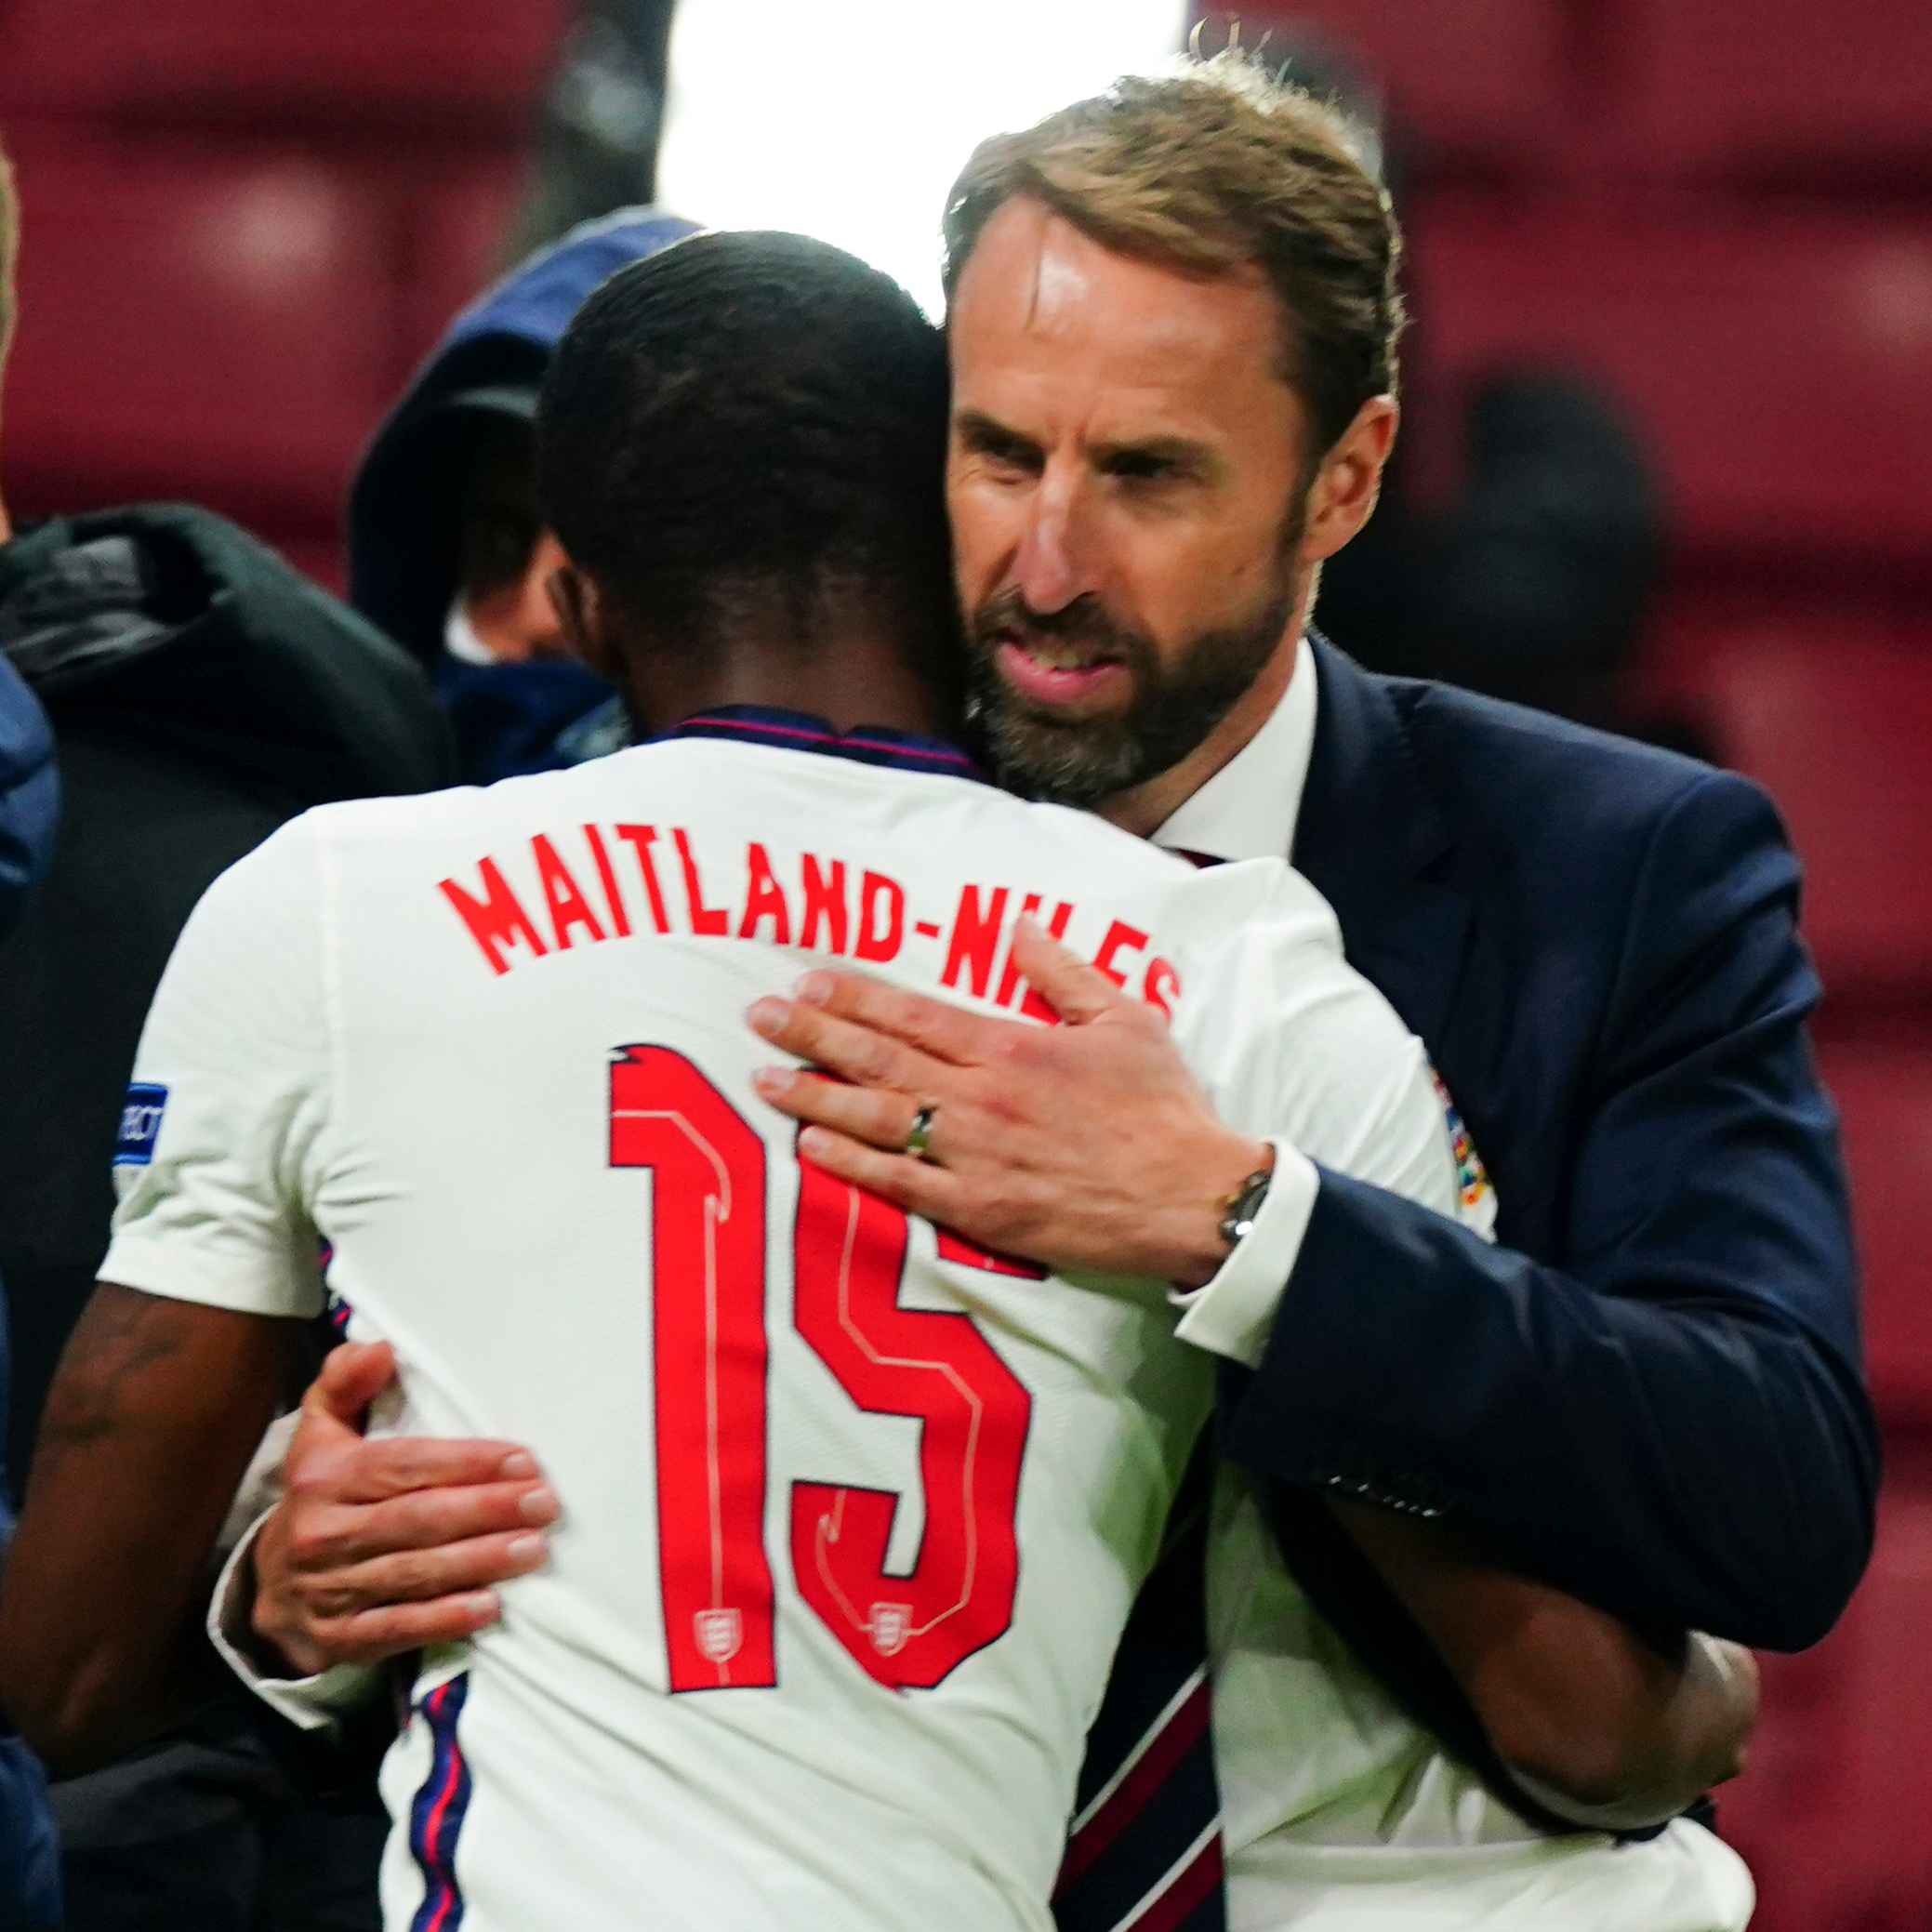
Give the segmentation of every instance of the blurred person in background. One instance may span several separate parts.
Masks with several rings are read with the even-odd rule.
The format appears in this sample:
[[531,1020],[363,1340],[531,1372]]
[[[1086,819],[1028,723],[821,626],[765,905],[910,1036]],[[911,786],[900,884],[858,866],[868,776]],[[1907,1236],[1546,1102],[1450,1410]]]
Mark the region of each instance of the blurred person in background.
[[[11,666],[0,657],[0,943],[5,941],[51,855],[60,801],[52,734],[41,707]],[[56,1843],[41,1769],[0,1712],[0,1923],[28,1932],[50,1932],[60,1920]],[[0,152],[0,378],[4,374],[14,313],[14,271],[18,229],[9,165]],[[4,1278],[0,1278],[0,1427],[5,1425],[9,1398],[10,1356]],[[13,1527],[13,1497],[4,1461],[0,1461],[0,1570]],[[0,496],[0,550],[4,550],[12,528]]]
[[668,79],[668,47],[675,0],[582,0],[560,52],[545,98],[533,165],[509,259],[531,254],[581,222],[655,201],[656,165]]
[[[1358,536],[1324,567],[1317,615],[1323,633],[1371,670],[1438,680],[1603,728],[1653,737],[1693,751],[1682,727],[1645,713],[1630,685],[1644,620],[1662,565],[1664,540],[1660,483],[1637,429],[1615,399],[1580,371],[1518,364],[1486,370],[1450,421],[1449,403],[1405,369],[1403,435],[1384,470],[1378,509]],[[1264,57],[1295,85],[1331,105],[1355,131],[1368,165],[1402,206],[1409,142],[1386,115],[1377,88],[1343,51],[1293,23],[1269,31]],[[1417,441],[1453,441],[1454,461],[1443,501],[1425,500],[1417,482]],[[1427,290],[1417,291],[1411,255],[1407,297],[1426,335]]]
[[[62,777],[57,845],[47,874],[0,959],[0,1273],[12,1298],[16,1355],[7,1460],[24,1476],[45,1392],[106,1243],[113,1202],[111,1161],[141,1114],[126,1112],[126,1084],[144,1012],[185,917],[212,880],[288,819],[321,802],[440,787],[455,777],[447,730],[424,675],[395,644],[229,522],[192,507],[150,505],[96,511],[0,530],[0,659],[36,696],[51,722]],[[71,1932],[126,1932],[137,1926],[222,1932],[252,1925],[270,1838],[285,1847],[315,1832],[325,1873],[329,1831],[301,1795],[326,1765],[285,1749],[285,1733],[233,1697],[203,1645],[187,1643],[176,1663],[176,1730],[98,1774],[55,1784]],[[327,1886],[300,1886],[315,1902],[289,1925],[330,1925]],[[12,236],[18,210],[9,180],[0,180],[0,236]],[[155,1509],[165,1512],[171,1489],[155,1471]],[[293,1386],[311,1357],[289,1365]]]
[[536,508],[532,427],[536,391],[559,337],[582,300],[613,271],[695,231],[695,224],[652,207],[629,207],[583,223],[520,265],[456,320],[378,431],[353,481],[349,510],[350,601],[424,665],[453,723],[463,777],[478,783],[572,764],[626,743],[629,727],[612,686],[571,655],[544,586],[562,557]]

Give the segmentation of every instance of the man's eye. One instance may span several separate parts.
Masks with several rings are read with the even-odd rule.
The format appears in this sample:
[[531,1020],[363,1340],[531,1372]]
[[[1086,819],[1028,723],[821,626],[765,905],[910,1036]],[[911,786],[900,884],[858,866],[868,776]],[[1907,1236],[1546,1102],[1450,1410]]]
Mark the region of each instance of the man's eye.
[[1037,470],[1039,466],[1035,454],[1023,444],[992,442],[982,445],[980,453],[986,460],[1000,468],[1027,472]]
[[1180,468],[1171,459],[1150,455],[1126,453],[1114,458],[1109,466],[1111,473],[1118,480],[1136,483],[1171,480],[1181,474]]

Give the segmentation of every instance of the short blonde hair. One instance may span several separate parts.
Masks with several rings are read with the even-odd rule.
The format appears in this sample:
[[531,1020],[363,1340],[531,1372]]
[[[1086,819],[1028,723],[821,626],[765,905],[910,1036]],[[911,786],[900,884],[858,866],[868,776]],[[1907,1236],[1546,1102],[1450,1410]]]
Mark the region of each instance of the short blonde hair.
[[1165,75],[1123,77],[1105,93],[1059,111],[1026,131],[993,136],[977,147],[951,192],[944,221],[946,288],[949,298],[985,225],[1014,195],[1030,196],[1107,248],[1205,277],[1257,269],[1280,298],[1286,324],[1283,373],[1311,411],[1321,452],[1332,446],[1365,401],[1397,389],[1396,342],[1405,319],[1397,281],[1401,237],[1388,197],[1360,159],[1347,121],[1312,95],[1274,79],[1251,56],[1232,49]]

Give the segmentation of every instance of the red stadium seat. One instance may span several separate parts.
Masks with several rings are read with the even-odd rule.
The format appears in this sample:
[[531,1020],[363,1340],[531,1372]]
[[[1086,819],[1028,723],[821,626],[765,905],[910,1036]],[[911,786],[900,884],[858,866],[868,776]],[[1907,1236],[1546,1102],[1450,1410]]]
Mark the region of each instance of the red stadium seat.
[[0,14],[0,105],[195,125],[215,119],[277,128],[296,120],[330,123],[375,120],[416,129],[425,118],[514,135],[522,132],[548,75],[569,8],[563,0],[166,0],[165,5],[130,5],[128,0],[16,0]]
[[1415,210],[1417,321],[1414,361],[1450,386],[1492,363],[1523,361],[1594,371],[1633,406],[1662,461],[1676,529],[1690,548],[1753,557],[1915,558],[1932,544],[1932,233],[1916,219],[1696,208],[1642,218],[1580,207],[1549,213],[1440,195]]
[[1804,925],[1828,991],[1820,1025],[1825,1076],[1841,1105],[1866,1287],[1867,1345],[1876,1390],[1888,1408],[1932,1421],[1932,1303],[1925,1292],[1924,1216],[1932,1198],[1932,895],[1925,882],[1932,835],[1932,625],[1871,616],[1859,621],[1821,605],[1716,620],[1685,607],[1668,617],[1655,680],[1661,693],[1702,713],[1728,761],[1767,785],[1784,814],[1806,867]]
[[1840,165],[1866,179],[1901,165],[1932,172],[1932,119],[1926,112],[1928,73],[1932,75],[1932,9],[1922,0],[1863,0],[1838,17],[1823,14],[1808,0],[1753,0],[1747,10],[1729,0],[1635,0],[1622,8],[1630,98],[1621,127],[1626,164],[1637,167],[1708,169],[1793,179]]
[[1932,622],[1853,617],[1823,602],[1767,610],[1758,616],[1702,617],[1687,607],[1666,616],[1656,681],[1667,695],[1707,716],[1726,761],[1762,781],[1779,801],[1806,867],[1805,926],[1830,990],[1846,1000],[1932,992],[1932,896],[1925,877],[1932,833]]
[[406,359],[411,367],[427,354],[453,320],[507,269],[506,253],[515,223],[519,172],[513,165],[486,162],[471,168],[441,171],[398,197],[397,205],[406,229],[401,326]]
[[1932,1309],[1926,1295],[1925,1218],[1932,1198],[1932,1031],[1919,1042],[1827,1043],[1822,1068],[1842,1111],[1864,1277],[1867,1353],[1876,1396],[1887,1412],[1932,1421]]
[[389,252],[378,206],[353,186],[302,158],[235,160],[202,150],[45,150],[36,144],[20,155],[23,218],[20,331],[7,394],[6,453],[9,480],[27,498],[42,503],[157,495],[188,496],[259,513],[273,528],[328,529],[351,459],[389,398],[398,375]]
[[272,532],[258,531],[295,569],[335,595],[342,596],[346,586],[346,559],[340,543],[311,538],[279,540]]
[[1717,1793],[1721,1828],[1752,1865],[1761,1896],[1752,1932],[1901,1932],[1925,1926],[1932,1891],[1932,1847],[1925,1829],[1925,1768],[1932,1754],[1932,1500],[1921,1472],[1893,1482],[1881,1508],[1874,1562],[1841,1628],[1810,1656],[1765,1659],[1765,1710],[1745,1777]]
[[1471,154],[1516,165],[1544,144],[1560,125],[1563,12],[1556,0],[1469,0],[1463,5],[1442,5],[1439,0],[1264,0],[1258,5],[1238,5],[1197,6],[1196,14],[1212,21],[1238,16],[1243,43],[1251,45],[1272,27],[1280,34],[1314,35],[1385,91],[1395,124],[1423,146],[1431,161]]

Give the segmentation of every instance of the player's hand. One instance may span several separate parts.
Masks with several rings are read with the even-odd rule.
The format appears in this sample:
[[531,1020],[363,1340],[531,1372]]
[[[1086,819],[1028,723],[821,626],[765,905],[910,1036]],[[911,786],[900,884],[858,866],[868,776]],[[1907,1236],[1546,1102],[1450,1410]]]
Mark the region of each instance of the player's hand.
[[[985,1016],[852,973],[813,971],[792,998],[758,1000],[748,1016],[761,1037],[811,1064],[811,1069],[764,1068],[757,1090],[772,1105],[807,1125],[800,1150],[816,1164],[983,1245],[1053,1267],[1202,1284],[1225,1256],[1218,1230],[1224,1199],[1272,1157],[1266,1145],[1223,1129],[1157,1012],[1023,920],[1012,946],[1020,969],[1065,1023],[1056,1028]],[[933,1109],[926,1158],[905,1152],[920,1107]]]
[[368,1665],[424,1645],[465,1638],[496,1620],[501,1607],[493,1585],[538,1568],[548,1554],[543,1527],[555,1520],[559,1507],[528,1452],[509,1442],[399,1437],[364,1441],[360,1430],[366,1407],[395,1377],[394,1357],[387,1343],[349,1343],[333,1350],[303,1400],[301,1418],[282,1466],[285,1490],[255,1541],[252,1634],[296,1674],[308,1675],[337,1664]]

